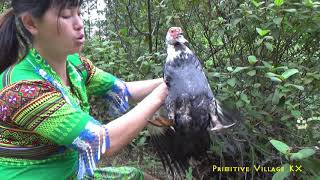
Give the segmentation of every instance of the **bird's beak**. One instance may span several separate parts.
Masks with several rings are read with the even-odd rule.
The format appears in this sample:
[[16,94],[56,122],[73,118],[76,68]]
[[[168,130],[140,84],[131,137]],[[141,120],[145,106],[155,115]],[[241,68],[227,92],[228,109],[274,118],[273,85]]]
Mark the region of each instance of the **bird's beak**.
[[188,43],[188,42],[184,37],[182,33],[179,33],[179,34],[177,38],[177,42],[179,42],[183,44]]

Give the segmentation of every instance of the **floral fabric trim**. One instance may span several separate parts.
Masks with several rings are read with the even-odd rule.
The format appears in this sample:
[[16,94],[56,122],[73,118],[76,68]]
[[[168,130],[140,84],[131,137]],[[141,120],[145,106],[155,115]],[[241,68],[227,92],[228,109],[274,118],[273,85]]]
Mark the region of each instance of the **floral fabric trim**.
[[109,104],[108,114],[112,117],[116,117],[126,112],[129,108],[129,100],[128,100],[131,95],[124,81],[120,80],[121,79],[116,79],[113,86],[112,85],[112,89],[108,91],[106,95],[104,96],[107,101]]
[[105,153],[106,149],[110,149],[110,142],[107,129],[102,126],[99,122],[93,119],[87,123],[87,124],[85,128],[80,134],[73,142],[71,146],[71,148],[78,150],[79,154],[78,171],[77,177],[78,179],[82,179],[83,178],[85,174],[91,176],[95,175],[94,174],[94,170],[96,169],[96,165],[100,159],[101,155]]

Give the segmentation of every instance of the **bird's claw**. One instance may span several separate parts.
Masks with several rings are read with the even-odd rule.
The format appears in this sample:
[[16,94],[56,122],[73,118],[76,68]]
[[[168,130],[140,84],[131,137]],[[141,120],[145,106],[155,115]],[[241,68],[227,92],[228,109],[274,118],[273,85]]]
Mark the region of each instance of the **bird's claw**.
[[235,125],[235,123],[233,123],[229,125],[225,125],[219,124],[209,129],[209,131],[221,131],[221,130],[229,128]]

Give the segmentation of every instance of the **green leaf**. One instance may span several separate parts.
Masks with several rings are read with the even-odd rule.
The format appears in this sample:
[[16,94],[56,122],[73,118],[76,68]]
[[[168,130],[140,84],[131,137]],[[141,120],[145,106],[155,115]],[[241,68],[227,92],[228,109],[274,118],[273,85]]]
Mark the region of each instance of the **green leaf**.
[[306,148],[304,149],[303,149],[299,151],[296,153],[292,153],[291,155],[291,159],[295,160],[299,160],[307,158],[315,154],[315,150],[310,148]]
[[290,165],[287,163],[282,166],[284,170],[283,171],[279,171],[273,175],[272,180],[282,180],[286,178],[290,175]]
[[310,171],[313,175],[317,175],[319,177],[314,179],[319,180],[320,176],[320,160],[318,159],[309,158],[307,159],[303,159],[299,161],[302,163],[303,169],[308,169],[308,171]]
[[278,82],[282,82],[282,80],[280,78],[276,77],[270,77],[271,81]]
[[272,71],[284,70],[288,70],[288,67],[286,66],[280,66],[272,69],[274,70]]
[[241,71],[249,68],[250,67],[236,67],[236,69],[231,73],[233,74],[237,73]]
[[304,5],[308,7],[313,7],[313,5],[314,5],[312,0],[304,0]]
[[122,28],[119,30],[119,34],[122,36],[126,36],[128,32],[128,29],[126,28]]
[[290,86],[302,91],[304,91],[304,87],[299,85],[291,84],[287,83],[289,84],[285,84],[286,87],[290,87]]
[[233,70],[233,68],[231,67],[227,67],[227,70],[230,72],[234,71]]
[[272,99],[272,103],[273,105],[277,105],[279,103],[280,95],[280,90],[277,88],[274,93]]
[[262,87],[261,86],[261,84],[259,83],[255,83],[253,87],[256,88]]
[[207,74],[209,75],[207,76],[212,77],[220,77],[222,75],[218,72],[211,72]]
[[249,57],[248,55],[248,60],[251,65],[255,64],[258,60],[256,58],[254,55],[250,55]]
[[285,12],[294,13],[298,11],[295,9],[286,9],[284,10]]
[[267,42],[264,43],[267,49],[271,52],[273,51],[273,45],[271,43]]
[[299,118],[301,117],[301,112],[297,110],[291,110],[291,115],[298,119]]
[[186,179],[188,180],[192,180],[193,179],[192,172],[192,166],[191,168],[190,166],[188,170],[186,170]]
[[166,25],[169,26],[173,18],[173,16],[169,15],[171,16],[166,16]]
[[268,68],[272,68],[272,66],[269,62],[263,61],[262,60],[263,65]]
[[247,74],[252,77],[253,76],[257,75],[256,74],[256,70],[252,70],[247,73]]
[[272,36],[264,36],[263,39],[268,40],[274,40],[274,37]]
[[270,32],[270,30],[265,30],[258,28],[256,28],[256,30],[260,36],[264,36]]
[[206,66],[209,67],[213,65],[214,64],[213,60],[209,60],[205,62]]
[[251,0],[251,1],[255,7],[258,7],[259,5],[259,3],[254,0]]
[[146,137],[144,136],[142,136],[139,140],[137,144],[137,146],[143,146],[144,145],[146,141]]
[[236,102],[236,107],[239,108],[243,107],[244,105],[243,101],[240,100]]
[[227,84],[231,86],[232,87],[234,87],[237,81],[236,78],[232,78],[227,80]]
[[308,118],[307,121],[320,121],[320,117],[310,117],[312,118]]
[[249,100],[247,95],[243,93],[240,94],[240,99],[246,103],[247,104],[251,103],[250,102],[250,100]]
[[270,143],[280,152],[284,154],[288,154],[289,153],[289,149],[290,149],[288,145],[280,141],[272,139],[271,141],[270,139]]
[[263,2],[256,2],[255,0],[251,0],[251,1],[255,7],[258,7],[262,5],[263,4],[265,3]]
[[270,72],[269,72],[265,74],[267,78],[268,77],[279,77],[280,75]]
[[281,23],[283,19],[282,17],[276,17],[278,18],[274,18],[273,21],[276,25],[280,26]]
[[105,51],[105,49],[103,48],[96,48],[94,49],[100,53]]
[[299,72],[297,69],[289,69],[285,71],[281,76],[283,79],[287,79],[291,76]]
[[274,0],[274,4],[277,6],[281,6],[284,2],[284,0]]
[[264,39],[259,39],[256,41],[256,45],[259,46],[263,43]]
[[239,18],[235,18],[237,19],[233,19],[231,24],[234,26],[235,26],[243,19]]
[[269,72],[265,74],[267,75],[265,76],[270,77],[280,77],[280,75],[270,72]]

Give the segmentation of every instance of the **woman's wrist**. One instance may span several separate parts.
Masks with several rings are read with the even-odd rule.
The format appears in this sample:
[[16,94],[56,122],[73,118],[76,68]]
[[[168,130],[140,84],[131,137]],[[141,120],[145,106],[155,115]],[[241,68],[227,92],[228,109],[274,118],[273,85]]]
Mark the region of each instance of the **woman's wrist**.
[[157,85],[159,85],[164,82],[163,78],[158,78],[154,80],[158,81],[157,82]]
[[152,92],[142,101],[145,101],[146,104],[144,105],[156,107],[160,107],[163,103],[163,100],[159,97],[160,96],[156,94],[158,93]]

